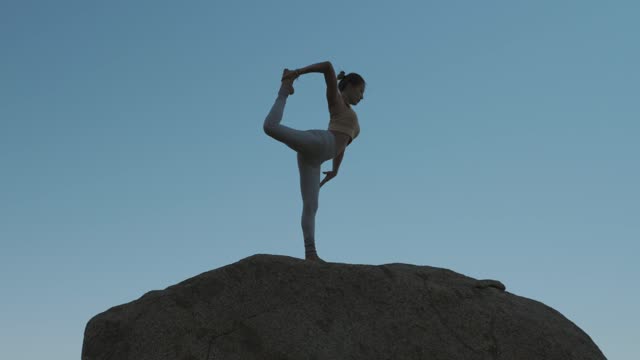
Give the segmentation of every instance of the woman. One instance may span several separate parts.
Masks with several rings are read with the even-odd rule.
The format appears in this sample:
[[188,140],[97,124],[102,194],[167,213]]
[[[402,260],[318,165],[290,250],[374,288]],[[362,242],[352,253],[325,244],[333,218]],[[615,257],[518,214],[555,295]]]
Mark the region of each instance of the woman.
[[[303,206],[301,221],[304,239],[305,251],[305,259],[324,263],[325,261],[318,257],[315,247],[315,217],[318,208],[319,188],[337,175],[346,148],[358,135],[360,131],[357,115],[350,106],[358,104],[362,100],[366,84],[363,78],[354,72],[347,75],[342,71],[337,78],[331,63],[326,61],[291,71],[284,69],[281,81],[281,86],[274,104],[264,122],[264,130],[266,134],[286,145],[297,152],[297,160],[300,176],[300,183]],[[294,93],[293,83],[300,75],[314,72],[324,73],[327,89],[326,93],[330,118],[328,130],[315,129],[311,130],[298,130],[280,124],[287,98]],[[321,164],[329,159],[333,159],[333,170],[324,172],[325,178],[319,183]]]

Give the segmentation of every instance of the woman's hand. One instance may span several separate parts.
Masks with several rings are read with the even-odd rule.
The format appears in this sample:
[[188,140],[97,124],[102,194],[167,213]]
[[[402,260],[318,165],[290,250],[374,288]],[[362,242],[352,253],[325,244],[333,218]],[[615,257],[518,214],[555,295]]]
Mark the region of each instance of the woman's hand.
[[296,69],[297,70],[293,70],[285,69],[284,75],[282,77],[281,81],[287,80],[290,79],[294,80],[297,79],[300,75],[300,71]]
[[337,176],[337,171],[325,171],[324,174],[326,174],[325,178],[321,181],[320,186],[321,187],[327,182],[336,176]]

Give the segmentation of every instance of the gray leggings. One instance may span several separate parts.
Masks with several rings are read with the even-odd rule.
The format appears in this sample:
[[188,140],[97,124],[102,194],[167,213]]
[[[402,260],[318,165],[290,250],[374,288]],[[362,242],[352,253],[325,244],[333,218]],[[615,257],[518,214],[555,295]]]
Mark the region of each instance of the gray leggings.
[[264,122],[264,130],[267,135],[283,143],[297,152],[297,160],[300,177],[300,186],[303,204],[301,223],[304,239],[305,255],[315,253],[315,217],[319,204],[319,187],[322,162],[335,158],[337,151],[335,137],[330,131],[317,129],[309,130],[297,130],[280,124],[288,95],[285,90],[281,89],[271,109]]

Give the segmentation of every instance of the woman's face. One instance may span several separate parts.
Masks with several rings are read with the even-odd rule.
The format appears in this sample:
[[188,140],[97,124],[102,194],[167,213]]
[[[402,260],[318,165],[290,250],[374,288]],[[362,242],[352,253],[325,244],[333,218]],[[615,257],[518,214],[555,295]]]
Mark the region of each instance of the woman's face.
[[361,84],[354,86],[350,84],[346,87],[346,93],[349,103],[353,105],[357,105],[363,98],[364,92],[364,84]]

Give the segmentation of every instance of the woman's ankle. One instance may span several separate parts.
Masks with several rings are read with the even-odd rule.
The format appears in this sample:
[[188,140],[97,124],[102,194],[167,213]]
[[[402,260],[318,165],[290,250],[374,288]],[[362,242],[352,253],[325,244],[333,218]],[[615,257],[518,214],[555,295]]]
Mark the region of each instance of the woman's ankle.
[[278,92],[278,96],[280,96],[286,98],[290,95],[290,90],[283,84],[282,84]]

